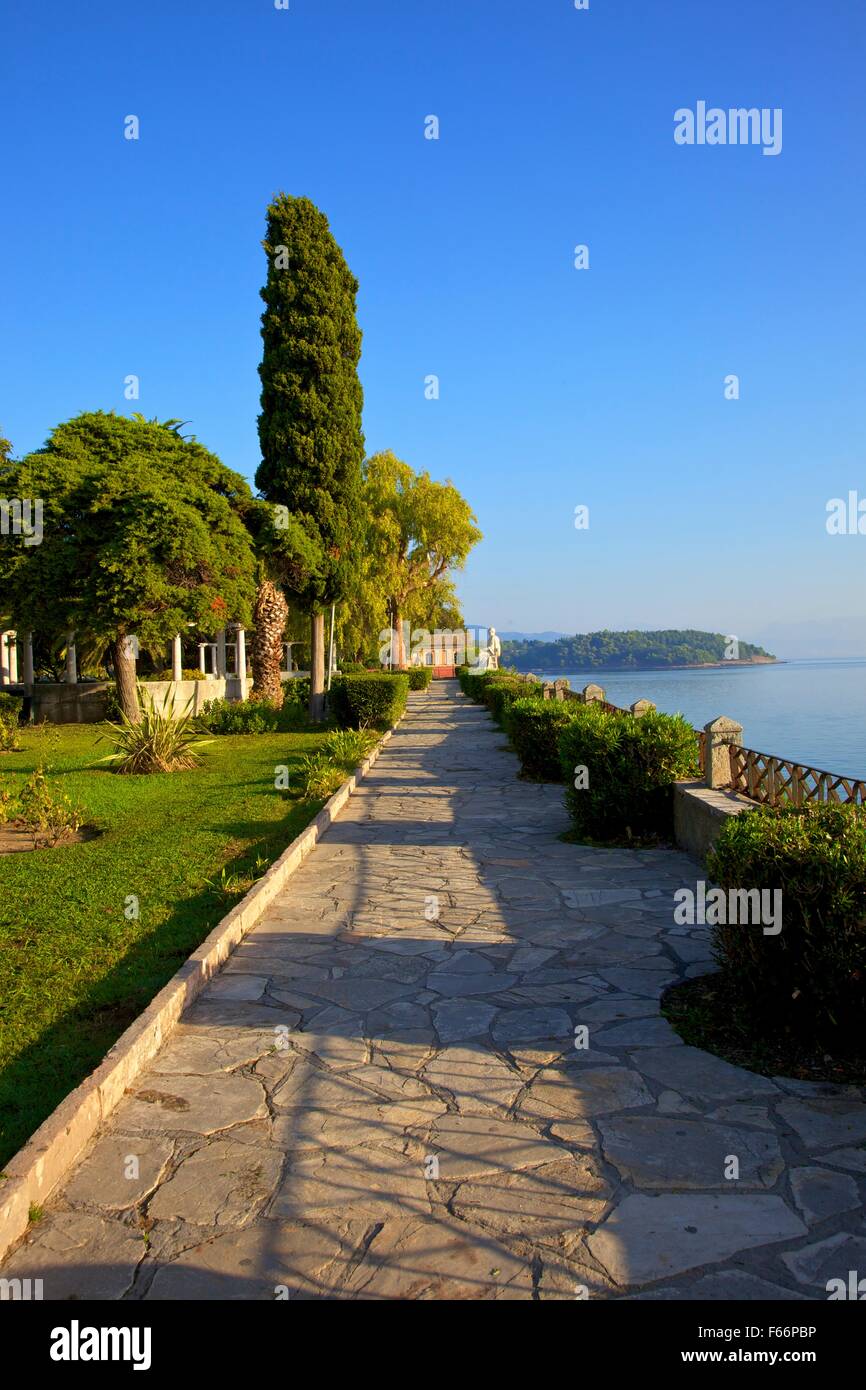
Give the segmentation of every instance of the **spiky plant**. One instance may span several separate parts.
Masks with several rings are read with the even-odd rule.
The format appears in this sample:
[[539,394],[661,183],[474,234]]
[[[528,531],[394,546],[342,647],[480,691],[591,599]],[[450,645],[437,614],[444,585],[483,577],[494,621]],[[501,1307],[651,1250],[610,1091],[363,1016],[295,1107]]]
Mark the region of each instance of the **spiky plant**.
[[142,713],[140,723],[134,723],[121,713],[121,723],[108,725],[109,732],[100,736],[100,741],[108,743],[115,750],[104,760],[113,764],[113,771],[124,774],[142,774],[188,770],[200,765],[198,750],[209,741],[202,738],[192,712],[193,700],[188,701],[181,714],[175,715],[169,704],[169,692],[165,694],[159,704],[139,685],[139,697]]

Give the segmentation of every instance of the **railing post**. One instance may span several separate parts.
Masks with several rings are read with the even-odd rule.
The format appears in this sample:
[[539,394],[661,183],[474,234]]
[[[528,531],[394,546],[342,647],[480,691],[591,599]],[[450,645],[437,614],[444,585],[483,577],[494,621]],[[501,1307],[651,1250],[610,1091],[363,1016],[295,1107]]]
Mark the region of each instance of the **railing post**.
[[583,696],[585,703],[600,702],[605,702],[606,698],[604,689],[598,685],[591,683],[584,687]]
[[705,748],[705,785],[711,789],[731,786],[730,745],[742,746],[742,738],[743,726],[728,718],[720,716],[705,726],[706,743]]
[[655,704],[645,699],[641,699],[633,703],[630,707],[631,714],[637,719],[647,713],[655,711],[656,708]]

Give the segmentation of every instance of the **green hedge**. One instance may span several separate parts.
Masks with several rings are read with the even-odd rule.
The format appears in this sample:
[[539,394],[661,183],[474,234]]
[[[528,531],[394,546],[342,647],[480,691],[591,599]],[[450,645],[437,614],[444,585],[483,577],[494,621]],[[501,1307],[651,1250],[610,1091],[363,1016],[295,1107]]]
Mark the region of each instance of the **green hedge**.
[[542,683],[537,684],[537,694],[533,694],[533,684],[519,677],[516,673],[508,671],[493,672],[483,688],[483,700],[496,721],[504,728],[511,703],[522,698],[534,698],[541,699]]
[[527,776],[550,782],[562,782],[562,775],[558,745],[559,736],[563,728],[573,717],[578,705],[569,701],[544,700],[537,697],[522,697],[512,701],[506,715],[505,724],[509,738],[520,760],[523,773]]
[[[697,775],[697,742],[693,728],[681,717],[651,711],[638,719],[630,714],[606,712],[596,703],[574,705],[574,714],[559,736],[559,752],[562,775],[566,785],[566,801],[576,833],[583,839],[626,842],[636,839],[673,838],[673,785],[677,780]],[[588,786],[576,786],[576,769],[586,767]]]
[[407,673],[409,677],[409,690],[426,690],[430,687],[433,676],[433,670],[432,666],[416,666],[409,669]]
[[742,993],[770,1017],[832,1044],[843,1039],[862,1047],[866,1022],[866,810],[856,806],[818,805],[757,808],[727,819],[707,862],[708,873],[722,889],[781,889],[781,931],[765,935],[761,925],[714,925],[715,950],[720,964]]
[[339,676],[333,680],[329,700],[329,711],[342,727],[387,729],[394,725],[405,709],[409,686],[409,676],[405,673],[371,672]]
[[464,665],[457,668],[457,674],[459,683],[462,690],[468,697],[478,702],[483,702],[483,691],[485,686],[496,672],[479,671]]

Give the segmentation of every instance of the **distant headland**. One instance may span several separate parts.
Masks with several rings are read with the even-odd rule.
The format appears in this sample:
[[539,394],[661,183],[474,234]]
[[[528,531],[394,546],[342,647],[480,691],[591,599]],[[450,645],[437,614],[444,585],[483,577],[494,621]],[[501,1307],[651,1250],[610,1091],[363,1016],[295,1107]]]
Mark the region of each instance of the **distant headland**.
[[759,646],[722,634],[692,630],[630,631],[603,631],[562,637],[555,641],[533,640],[505,640],[502,645],[502,663],[521,671],[541,671],[638,670],[760,664],[774,663],[777,658]]

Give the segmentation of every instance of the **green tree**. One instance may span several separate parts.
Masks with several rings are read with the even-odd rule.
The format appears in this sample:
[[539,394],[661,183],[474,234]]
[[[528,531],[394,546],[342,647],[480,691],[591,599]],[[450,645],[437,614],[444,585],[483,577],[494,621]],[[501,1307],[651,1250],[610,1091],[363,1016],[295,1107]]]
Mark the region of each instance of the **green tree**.
[[365,497],[371,536],[371,548],[386,596],[390,601],[391,623],[396,632],[395,665],[406,665],[404,621],[423,609],[424,596],[433,600],[429,610],[435,617],[436,601],[447,597],[440,586],[453,570],[462,568],[472,547],[482,538],[470,506],[451,482],[434,482],[426,472],[418,474],[389,450],[372,456],[365,465]]
[[82,414],[56,428],[43,448],[4,468],[4,482],[19,495],[44,500],[43,542],[29,547],[10,537],[0,541],[3,586],[16,625],[60,641],[69,630],[92,652],[109,652],[122,709],[134,723],[140,719],[134,660],[127,638],[135,637],[147,650],[160,647],[189,624],[210,636],[232,619],[248,624],[254,592],[255,558],[245,518],[255,504],[247,484],[198,442],[156,422],[99,412]]
[[267,281],[261,293],[265,308],[262,318],[261,411],[258,424],[262,460],[256,474],[256,485],[263,497],[287,509],[316,550],[320,563],[307,567],[295,595],[310,617],[311,667],[310,718],[318,722],[324,711],[324,609],[349,591],[358,556],[354,530],[359,504],[364,444],[361,422],[363,395],[357,370],[361,349],[361,333],[356,320],[357,282],[331,232],[326,216],[309,200],[280,193],[269,206],[264,247],[268,262]]

